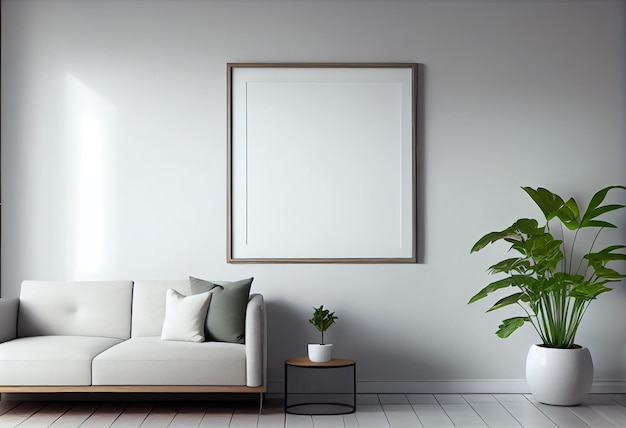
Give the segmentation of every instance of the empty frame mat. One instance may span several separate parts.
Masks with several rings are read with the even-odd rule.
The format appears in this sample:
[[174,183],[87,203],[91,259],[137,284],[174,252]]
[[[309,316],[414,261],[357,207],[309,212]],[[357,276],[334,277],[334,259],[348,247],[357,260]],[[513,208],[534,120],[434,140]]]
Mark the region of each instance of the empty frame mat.
[[228,262],[377,263],[416,263],[416,172],[417,64],[228,64],[228,151],[229,157]]

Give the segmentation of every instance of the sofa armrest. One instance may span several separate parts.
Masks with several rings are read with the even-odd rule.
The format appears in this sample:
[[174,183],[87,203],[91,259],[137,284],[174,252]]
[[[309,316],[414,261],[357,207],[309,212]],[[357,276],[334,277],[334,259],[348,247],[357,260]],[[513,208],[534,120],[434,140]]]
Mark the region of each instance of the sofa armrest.
[[17,319],[19,304],[19,298],[0,298],[0,343],[15,339],[17,336]]
[[247,386],[252,387],[267,387],[267,365],[266,361],[267,357],[267,340],[266,313],[264,300],[262,294],[251,294],[246,311],[245,339],[246,355],[246,366]]

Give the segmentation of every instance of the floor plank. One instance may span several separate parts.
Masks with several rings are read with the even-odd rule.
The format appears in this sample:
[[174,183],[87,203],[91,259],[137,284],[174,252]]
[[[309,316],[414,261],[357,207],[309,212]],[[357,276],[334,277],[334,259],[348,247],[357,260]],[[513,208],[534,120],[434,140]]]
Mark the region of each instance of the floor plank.
[[626,428],[626,408],[616,404],[603,404],[601,405],[591,405],[590,407],[594,410],[604,418],[619,428]]
[[1,415],[7,412],[20,404],[20,402],[14,401],[0,401],[0,415]]
[[152,411],[154,404],[138,403],[132,403],[124,409],[124,410],[116,420],[111,424],[110,428],[139,428]]
[[467,403],[461,394],[436,394],[435,397],[436,401],[441,405],[446,404],[467,404]]
[[19,404],[0,416],[0,428],[14,428],[28,419],[47,404],[43,402],[25,402]]
[[531,403],[552,420],[558,427],[587,428],[590,426],[580,418],[567,407],[547,405],[537,401],[530,395],[525,396]]
[[512,428],[517,428],[521,427],[520,423],[490,394],[468,394],[462,396],[489,427]]
[[285,428],[314,428],[313,421],[311,416],[305,415],[286,414],[285,423]]
[[155,405],[150,413],[144,420],[140,426],[143,428],[167,428],[173,420],[177,413],[179,409],[179,405],[175,404],[162,403]]
[[203,419],[206,411],[206,405],[194,403],[182,406],[171,422],[168,428],[198,428]]
[[115,403],[104,403],[95,410],[81,426],[81,428],[109,428],[122,413],[126,408],[128,404],[113,402]]
[[313,426],[316,428],[335,428],[344,426],[344,421],[342,415],[313,415],[312,418]]
[[203,418],[199,425],[199,428],[228,428],[232,419],[232,416],[234,412],[235,404],[217,404],[219,405],[212,404],[207,407]]
[[99,404],[91,402],[84,402],[82,403],[75,403],[73,407],[65,413],[52,424],[49,426],[52,428],[78,428],[84,421],[90,417],[92,413],[96,410]]
[[423,427],[419,419],[412,406],[408,402],[405,404],[383,404],[383,410],[391,428],[416,427]]
[[568,409],[591,427],[596,428],[615,428],[615,426],[589,406],[583,405],[582,406],[572,407]]
[[379,404],[365,404],[361,405],[358,405],[356,415],[357,420],[360,428],[382,428],[389,427],[389,425],[381,405]]
[[407,397],[422,425],[426,428],[454,428],[454,425],[451,420],[443,409],[439,404],[435,396],[426,394],[410,394]]
[[249,404],[236,407],[234,412],[230,423],[229,428],[256,428],[258,421],[259,417],[258,412],[258,408],[256,403],[251,407],[251,403]]
[[19,425],[22,428],[47,428],[54,423],[65,413],[72,408],[72,403],[54,402],[45,405],[36,413]]
[[359,428],[358,421],[355,413],[351,413],[353,414],[348,414],[343,416],[344,428]]
[[557,426],[543,413],[522,395],[516,394],[499,394],[494,396],[512,415],[515,419],[519,421],[521,425],[525,427],[542,428],[556,428]]
[[469,404],[455,403],[457,404],[442,404],[443,409],[456,427],[459,428],[488,428],[485,423]]
[[263,408],[263,411],[261,415],[259,415],[258,428],[281,428],[285,426],[285,422],[284,405],[282,400],[276,400],[267,400]]

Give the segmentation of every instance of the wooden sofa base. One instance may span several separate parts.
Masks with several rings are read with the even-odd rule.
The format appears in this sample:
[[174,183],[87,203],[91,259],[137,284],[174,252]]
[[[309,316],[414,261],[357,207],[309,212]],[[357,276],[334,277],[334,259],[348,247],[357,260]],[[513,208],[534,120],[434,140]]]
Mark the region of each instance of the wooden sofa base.
[[110,385],[112,386],[104,385],[78,386],[69,385],[71,386],[0,386],[0,393],[50,393],[73,392],[114,393],[207,393],[266,393],[266,387],[228,386],[207,386],[185,385],[128,385],[124,386]]

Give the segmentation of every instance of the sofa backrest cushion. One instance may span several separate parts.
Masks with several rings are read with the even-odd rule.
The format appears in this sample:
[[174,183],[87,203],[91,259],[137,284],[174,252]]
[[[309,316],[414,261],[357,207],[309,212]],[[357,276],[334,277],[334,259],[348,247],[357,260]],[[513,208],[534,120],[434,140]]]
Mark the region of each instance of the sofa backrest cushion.
[[46,335],[95,336],[125,339],[130,338],[131,305],[133,282],[127,281],[24,281],[21,288],[18,321],[18,336],[22,337]]
[[187,296],[191,294],[190,285],[189,280],[146,280],[144,281],[135,281],[133,293],[131,337],[138,337],[161,336],[165,314],[166,293],[169,288],[177,291],[181,294]]

